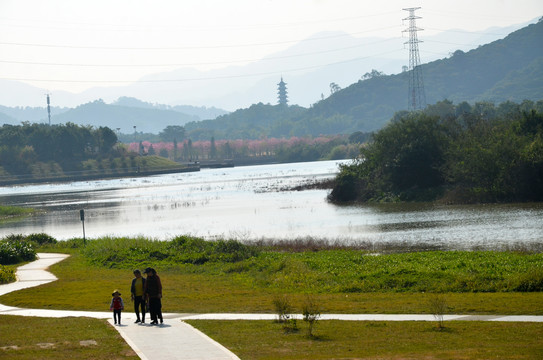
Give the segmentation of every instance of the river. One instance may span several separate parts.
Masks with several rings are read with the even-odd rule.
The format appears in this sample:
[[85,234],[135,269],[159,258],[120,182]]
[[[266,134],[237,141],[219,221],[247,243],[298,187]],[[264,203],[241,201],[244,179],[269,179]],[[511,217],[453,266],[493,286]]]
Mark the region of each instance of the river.
[[0,187],[0,203],[4,205],[25,206],[43,210],[40,214],[20,220],[0,223],[0,237],[12,234],[46,233],[60,240],[83,236],[83,224],[80,218],[80,208],[85,210],[85,231],[87,239],[105,236],[142,236],[162,240],[184,234],[198,236],[208,239],[229,238],[247,241],[265,239],[287,240],[309,238],[345,243],[362,243],[380,247],[387,244],[455,249],[494,248],[537,245],[543,243],[543,204],[513,204],[452,206],[428,204],[382,204],[347,206],[339,206],[327,203],[327,190],[276,191],[300,183],[333,177],[338,170],[338,161],[265,165],[217,169],[203,169],[199,172],[143,177],[67,183]]

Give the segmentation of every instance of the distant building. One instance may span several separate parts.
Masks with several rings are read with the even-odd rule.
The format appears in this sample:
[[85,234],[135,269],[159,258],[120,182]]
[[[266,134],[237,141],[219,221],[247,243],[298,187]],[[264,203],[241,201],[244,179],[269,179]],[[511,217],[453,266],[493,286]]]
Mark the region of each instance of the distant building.
[[280,83],[278,83],[278,104],[281,105],[287,105],[288,101],[287,91],[286,84],[283,80],[282,76],[281,79]]

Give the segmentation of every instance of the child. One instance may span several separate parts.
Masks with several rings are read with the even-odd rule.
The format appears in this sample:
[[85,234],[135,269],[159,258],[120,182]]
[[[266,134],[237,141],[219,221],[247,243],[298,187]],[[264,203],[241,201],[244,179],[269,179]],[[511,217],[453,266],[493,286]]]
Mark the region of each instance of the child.
[[114,318],[114,323],[117,324],[121,325],[121,311],[124,310],[124,303],[120,293],[118,290],[114,290],[112,294],[113,297],[110,304],[110,312],[112,309]]

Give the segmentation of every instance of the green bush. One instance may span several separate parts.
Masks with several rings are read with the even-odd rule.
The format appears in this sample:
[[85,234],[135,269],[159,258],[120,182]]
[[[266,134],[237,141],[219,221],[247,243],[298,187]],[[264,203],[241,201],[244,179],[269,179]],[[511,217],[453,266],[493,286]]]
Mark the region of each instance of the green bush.
[[237,241],[231,240],[207,241],[203,239],[187,236],[179,236],[169,241],[158,241],[141,238],[104,238],[88,241],[82,252],[91,263],[102,266],[117,267],[157,266],[161,264],[167,266],[181,264],[193,264],[198,265],[210,262],[227,262],[232,263],[247,259],[257,254],[257,248],[245,245]]
[[26,261],[32,261],[36,259],[36,253],[34,247],[29,243],[26,240],[22,235],[10,235],[0,242],[0,264],[8,265],[11,264],[15,264]]
[[514,291],[527,292],[532,292],[543,291],[543,269],[539,268],[540,269],[533,269],[527,272],[518,274],[511,279],[510,284],[510,290]]
[[[440,199],[448,203],[453,202],[522,202],[543,200],[543,174],[541,170],[543,162],[543,114],[532,109],[528,112],[504,112],[488,103],[477,103],[472,112],[455,112],[453,103],[446,101],[421,111],[399,115],[386,126],[372,136],[372,142],[361,148],[359,157],[352,164],[340,167],[335,186],[329,199],[336,202],[365,201],[377,202],[399,199],[403,201],[431,201]],[[450,108],[452,112],[444,113],[435,109],[444,106]],[[487,116],[480,110],[487,107],[489,111]]]
[[57,240],[49,235],[44,233],[37,233],[35,234],[30,234],[25,238],[29,241],[34,242],[40,245],[51,244],[56,244]]
[[11,269],[9,269],[1,265],[0,266],[0,284],[4,284],[12,282],[14,282],[16,279],[14,271]]

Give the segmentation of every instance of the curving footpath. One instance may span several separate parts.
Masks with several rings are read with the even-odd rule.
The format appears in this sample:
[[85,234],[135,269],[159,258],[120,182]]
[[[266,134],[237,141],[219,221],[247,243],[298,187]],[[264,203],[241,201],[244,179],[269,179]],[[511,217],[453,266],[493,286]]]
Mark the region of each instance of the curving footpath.
[[[109,319],[109,321],[141,359],[175,359],[194,360],[199,359],[222,360],[240,360],[237,356],[221,345],[190,325],[182,321],[183,316],[179,314],[164,314],[165,323],[160,326],[134,324],[135,314],[129,311],[124,311],[122,317],[123,325],[119,326],[113,325],[111,312],[71,311],[39,309],[26,309],[0,305],[0,315],[11,315],[45,317],[89,317],[103,319]],[[0,285],[0,296],[10,292],[41,285],[57,280],[56,276],[45,270],[50,266],[65,259],[70,255],[60,254],[39,253],[36,261],[19,267],[16,272],[17,282],[4,285]]]
[[[160,326],[153,326],[146,324],[134,324],[135,314],[129,311],[124,311],[122,317],[123,325],[114,327],[137,354],[142,359],[176,359],[195,360],[199,359],[214,360],[231,360],[239,358],[223,346],[182,320],[276,320],[276,314],[230,314],[226,313],[204,314],[182,314],[164,313],[165,324]],[[57,280],[55,276],[47,271],[48,267],[64,259],[70,255],[61,254],[39,253],[38,260],[18,268],[16,274],[18,282],[0,285],[0,296],[15,291],[40,285]],[[0,315],[11,315],[45,317],[88,317],[104,319],[108,319],[113,326],[110,312],[73,311],[36,309],[26,309],[6,306],[0,304]],[[435,321],[435,317],[431,315],[407,314],[323,314],[320,320],[377,321]],[[495,321],[518,322],[543,322],[543,316],[493,315],[444,315],[444,321]],[[295,317],[301,318],[300,314]]]

